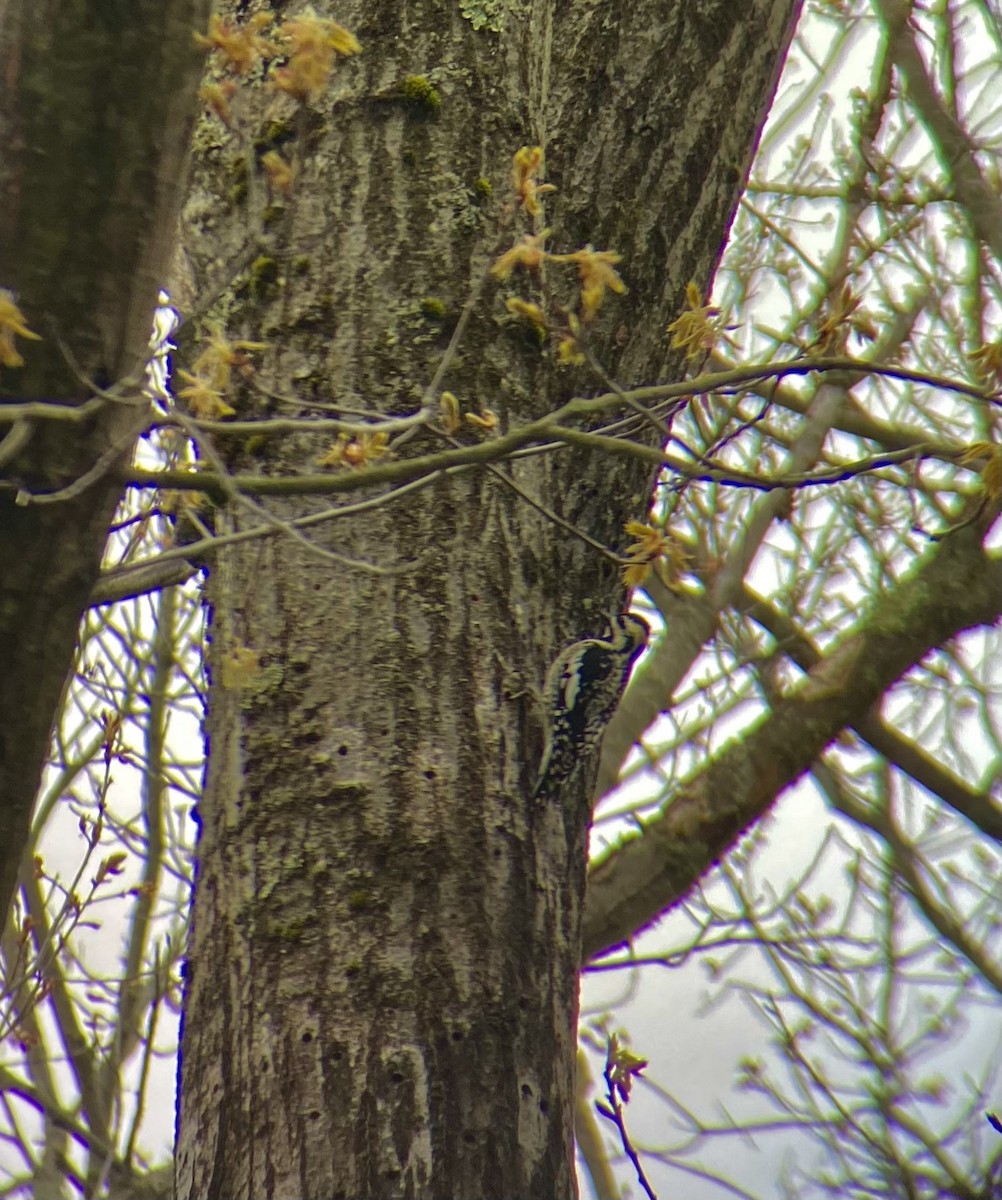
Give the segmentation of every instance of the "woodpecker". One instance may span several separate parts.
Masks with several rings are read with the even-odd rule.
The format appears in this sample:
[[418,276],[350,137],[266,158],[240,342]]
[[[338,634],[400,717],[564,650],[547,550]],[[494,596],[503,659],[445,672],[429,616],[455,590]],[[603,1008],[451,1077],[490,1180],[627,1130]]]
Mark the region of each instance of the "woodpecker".
[[618,614],[612,618],[607,636],[600,638],[587,638],[573,643],[560,653],[548,672],[544,692],[548,723],[547,738],[536,783],[532,792],[532,799],[553,796],[581,760],[597,749],[607,724],[619,701],[632,665],[646,645],[651,628],[645,620],[633,614]]

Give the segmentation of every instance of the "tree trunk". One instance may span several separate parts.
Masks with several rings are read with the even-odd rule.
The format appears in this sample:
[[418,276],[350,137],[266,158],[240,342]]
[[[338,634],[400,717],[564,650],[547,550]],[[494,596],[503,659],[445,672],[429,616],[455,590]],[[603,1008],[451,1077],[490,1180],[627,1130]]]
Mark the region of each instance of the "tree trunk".
[[[544,719],[534,698],[554,652],[623,602],[617,566],[528,504],[498,474],[473,468],[401,493],[310,528],[313,549],[286,535],[245,543],[217,556],[208,586],[212,615],[208,749],[181,1055],[177,1175],[179,1198],[568,1197],[575,1194],[572,1124],[578,973],[591,775],[583,770],[557,803],[529,804]],[[350,28],[364,46],[303,120],[261,83],[243,85],[258,149],[305,150],[291,201],[268,209],[251,271],[221,298],[229,336],[269,342],[260,379],[296,402],[285,408],[246,387],[232,400],[241,418],[317,413],[311,402],[400,416],[417,411],[464,306],[496,255],[525,231],[506,211],[513,151],[525,143],[545,146],[552,248],[571,252],[587,243],[620,252],[629,294],[607,301],[588,345],[621,385],[678,377],[663,336],[690,278],[708,286],[793,24],[795,0],[685,3],[535,3],[516,14],[484,2],[479,30],[454,0],[404,10],[379,0],[322,10]],[[603,389],[583,368],[565,369],[502,306],[505,295],[538,298],[527,275],[480,294],[444,386],[469,410],[492,409],[505,432],[547,413],[571,396]],[[624,520],[645,517],[652,483],[646,468],[563,448],[505,466],[520,489],[609,547],[622,548]],[[241,188],[243,153],[212,118],[205,119],[184,237],[197,293],[241,247],[264,184]],[[302,434],[264,443],[217,434],[216,449],[229,470],[291,476],[314,471],[327,443]],[[277,496],[267,505],[283,521],[324,504]],[[576,284],[551,271],[545,303],[571,303]],[[233,530],[260,523],[261,515],[233,502],[220,519]],[[428,76],[442,100],[436,112],[403,82]],[[433,454],[444,443],[423,429],[398,454]]]
[[[122,490],[114,468],[128,459],[149,407],[136,387],[117,401],[104,401],[86,383],[107,387],[120,381],[145,363],[157,297],[165,278],[183,183],[199,68],[190,30],[204,21],[209,0],[135,0],[124,9],[101,0],[0,0],[0,287],[12,293],[39,341],[16,339],[25,366],[0,365],[0,824],[0,901],[6,911],[20,865],[54,716],[69,671],[80,619],[97,576],[111,518]],[[80,370],[77,375],[58,343],[62,339]]]

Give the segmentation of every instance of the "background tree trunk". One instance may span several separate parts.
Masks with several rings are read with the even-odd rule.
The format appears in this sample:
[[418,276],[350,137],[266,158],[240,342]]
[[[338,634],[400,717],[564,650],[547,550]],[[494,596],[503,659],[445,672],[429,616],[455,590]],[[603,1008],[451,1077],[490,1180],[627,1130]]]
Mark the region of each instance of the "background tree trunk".
[[133,373],[146,361],[158,291],[163,286],[176,225],[200,68],[190,31],[205,22],[209,0],[135,0],[124,8],[96,0],[0,0],[0,146],[0,287],[12,291],[39,341],[20,340],[25,367],[0,366],[0,777],[0,899],[6,912],[20,864],[53,719],[70,668],[80,618],[93,586],[122,486],[113,469],[128,457],[149,413],[137,387],[117,402],[105,402],[90,391],[58,345],[64,340],[84,377],[106,388]]
[[[182,1046],[177,1163],[179,1197],[573,1196],[572,1123],[580,929],[591,781],[582,776],[558,804],[532,809],[527,799],[542,742],[542,716],[532,698],[555,651],[623,600],[614,565],[525,503],[493,474],[469,471],[310,531],[320,549],[386,568],[378,574],[277,536],[219,555],[211,575],[212,637],[207,769]],[[452,1],[413,12],[375,0],[322,11],[350,27],[364,46],[297,129],[286,101],[257,84],[249,91],[257,149],[306,147],[294,194],[283,215],[272,207],[251,270],[219,302],[229,336],[269,341],[261,377],[272,391],[307,400],[396,415],[417,411],[464,304],[494,257],[523,231],[503,217],[513,151],[525,143],[545,146],[553,248],[570,252],[586,243],[620,252],[629,294],[607,305],[590,344],[608,372],[624,385],[673,378],[663,328],[678,312],[687,280],[709,284],[798,8],[791,0],[688,4],[535,4],[477,30]],[[596,385],[584,371],[564,370],[503,312],[503,294],[530,295],[528,281],[481,296],[445,385],[471,410],[483,403],[511,430]],[[646,515],[651,481],[646,468],[565,449],[506,467],[523,490],[609,546],[621,546],[623,521]],[[197,168],[185,220],[185,248],[197,295],[260,219],[260,179],[242,196],[242,152],[209,117],[197,133]],[[221,435],[217,448],[228,469],[288,476],[314,470],[325,445],[300,435],[260,448]],[[404,79],[429,76],[443,99],[437,114],[402,97]],[[245,417],[279,411],[247,390],[233,401]],[[278,498],[268,505],[283,521],[308,510],[311,501]],[[259,664],[238,688],[233,667],[247,647]],[[239,504],[222,516],[229,529],[261,521]],[[433,453],[442,443],[422,432],[403,453]]]

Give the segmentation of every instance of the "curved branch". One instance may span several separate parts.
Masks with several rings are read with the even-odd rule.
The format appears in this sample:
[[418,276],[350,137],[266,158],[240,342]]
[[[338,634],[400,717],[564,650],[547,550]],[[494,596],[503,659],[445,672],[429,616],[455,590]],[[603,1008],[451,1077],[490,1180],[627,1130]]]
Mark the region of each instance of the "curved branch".
[[[888,761],[990,838],[1002,843],[1002,811],[995,807],[987,792],[977,792],[932,758],[910,739],[888,726],[876,712],[870,712],[851,724],[861,738]],[[745,585],[743,610],[774,637],[781,650],[805,671],[811,671],[821,660],[821,655],[811,640],[797,629],[793,622],[777,611]]]
[[980,542],[998,511],[997,504],[970,524],[943,540],[903,582],[886,594],[870,617],[827,656],[807,681],[779,703],[739,739],[730,743],[675,795],[668,806],[638,834],[624,840],[591,868],[584,921],[583,956],[584,960],[630,940],[680,902],[709,865],[719,860],[846,727],[867,713],[891,684],[932,650],[967,628],[994,622],[1002,612],[999,559],[986,554]]

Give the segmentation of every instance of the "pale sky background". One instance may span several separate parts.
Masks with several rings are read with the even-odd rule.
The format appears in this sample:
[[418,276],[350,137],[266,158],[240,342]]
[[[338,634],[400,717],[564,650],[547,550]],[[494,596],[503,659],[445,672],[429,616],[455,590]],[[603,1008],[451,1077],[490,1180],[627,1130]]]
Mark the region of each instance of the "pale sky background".
[[[636,1143],[652,1147],[678,1142],[680,1125],[652,1085],[660,1085],[705,1119],[719,1118],[724,1103],[732,1117],[777,1115],[760,1097],[731,1090],[738,1061],[746,1055],[769,1056],[768,1029],[734,992],[712,1005],[709,999],[720,990],[698,956],[679,968],[645,967],[638,973],[588,974],[583,982],[582,1011],[586,1023],[611,1008],[610,1028],[628,1030],[634,1050],[649,1061],[648,1085],[640,1084],[626,1115]],[[769,826],[768,845],[755,861],[754,872],[778,893],[812,861],[829,822],[829,814],[815,784],[803,781],[779,802]],[[777,105],[769,129],[787,139],[810,132],[820,157],[837,153],[832,137],[851,102],[851,89],[866,81],[875,33],[871,23],[841,51],[837,86],[828,86],[801,112],[788,101]],[[756,1136],[753,1142],[734,1135],[701,1145],[696,1158],[720,1170],[762,1200],[782,1195],[776,1182],[783,1159],[793,1154],[804,1166],[819,1152],[804,1136],[786,1132]],[[966,1008],[966,1030],[927,1062],[929,1072],[941,1071],[957,1083],[999,1059],[998,1008],[973,996]],[[175,1059],[169,1054],[155,1060],[140,1144],[154,1161],[162,1161],[173,1148]],[[70,880],[79,867],[82,840],[68,805],[52,823],[43,847],[48,870]],[[682,1175],[647,1157],[644,1164],[661,1200],[721,1200],[734,1194],[720,1184]],[[101,911],[102,928],[85,941],[88,964],[112,977],[117,973],[126,910],[108,904]],[[674,915],[637,942],[637,955],[663,953],[685,937],[685,920]],[[191,714],[177,718],[172,733],[194,758],[202,744],[196,720]],[[116,763],[116,787],[122,809],[135,809],[136,772]],[[846,889],[836,855],[822,867],[817,888],[837,898]],[[782,327],[785,314],[769,310],[781,301],[761,291],[756,299],[755,320]],[[165,1009],[160,1016],[157,1042],[167,1052],[177,1040],[177,1015]],[[982,731],[973,724],[966,743],[981,766],[989,768],[991,752]],[[765,981],[768,975],[753,950],[744,952],[738,975]],[[783,140],[756,170],[756,175],[777,177],[788,142]],[[815,17],[816,35],[807,42],[819,60],[826,56],[831,26]],[[757,564],[757,587],[767,594],[777,566],[764,551]],[[177,828],[191,838],[190,801],[177,796],[174,811]],[[809,81],[813,67],[791,63],[789,77]],[[617,1172],[636,1197],[641,1190],[626,1166]],[[603,823],[594,834],[594,839],[613,839],[617,828]],[[831,225],[822,223],[816,234],[819,240],[831,235]],[[8,1151],[0,1148],[0,1182]],[[152,601],[143,604],[151,628]],[[140,1067],[138,1059],[129,1067],[135,1078]],[[599,1083],[600,1059],[592,1057]],[[135,880],[127,874],[122,892]],[[859,836],[844,826],[849,840]],[[916,937],[924,931],[916,921]]]

